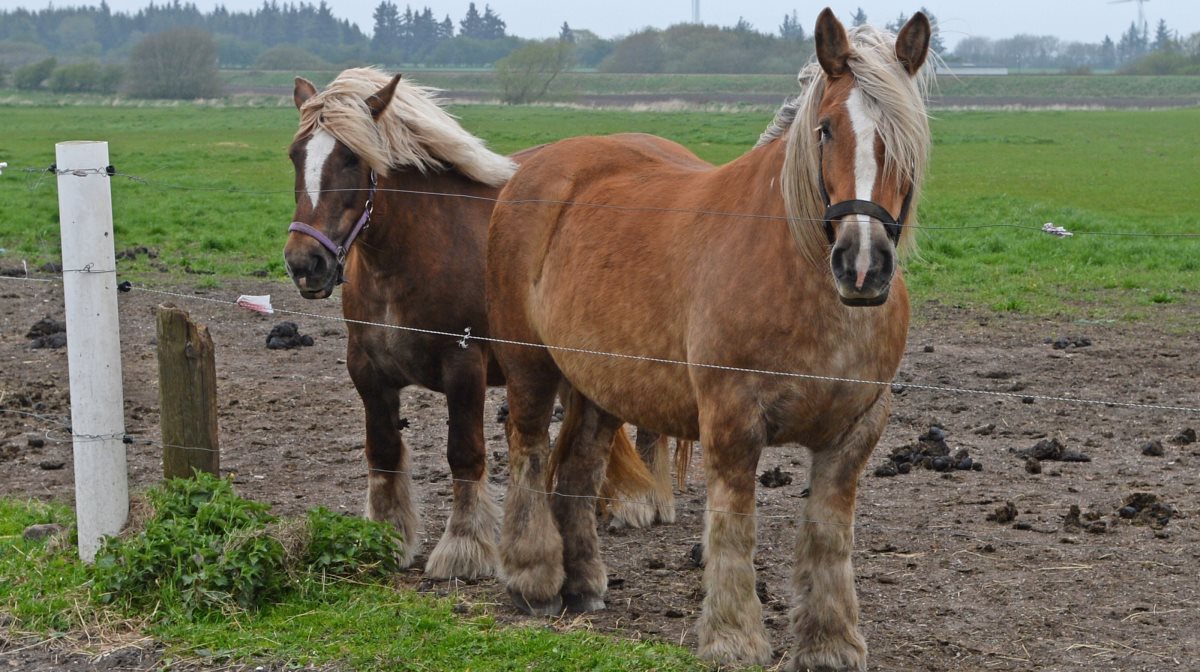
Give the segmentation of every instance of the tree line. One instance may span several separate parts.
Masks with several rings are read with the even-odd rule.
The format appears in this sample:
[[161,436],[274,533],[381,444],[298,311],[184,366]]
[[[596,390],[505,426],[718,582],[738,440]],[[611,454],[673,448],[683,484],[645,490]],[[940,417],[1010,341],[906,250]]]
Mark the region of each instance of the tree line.
[[[232,12],[222,6],[203,13],[193,3],[174,0],[132,12],[114,12],[103,0],[98,6],[0,10],[0,85],[68,91],[115,91],[119,87],[146,95],[207,96],[220,94],[216,67],[251,67],[276,70],[329,70],[368,62],[389,66],[494,66],[509,99],[519,103],[541,94],[562,70],[578,67],[616,73],[794,73],[812,56],[813,40],[795,9],[773,30],[762,32],[741,18],[733,27],[684,23],[664,29],[649,28],[609,40],[564,22],[557,38],[533,41],[509,35],[505,21],[490,5],[471,3],[462,18],[437,17],[429,7],[400,6],[393,0],[381,0],[375,8],[370,37],[349,21],[335,17],[328,3],[264,1],[255,11]],[[923,7],[933,26],[932,49],[948,63],[1006,66],[1012,69],[1120,70],[1140,74],[1200,74],[1200,32],[1184,38],[1160,20],[1152,38],[1148,27],[1134,24],[1115,41],[1108,37],[1096,44],[1066,42],[1051,36],[1018,35],[1004,40],[969,36],[947,51],[935,15]],[[162,70],[163,56],[186,47],[195,53],[179,54],[179,62],[203,73],[184,72],[193,87],[181,92],[176,81],[144,86],[147,73]],[[847,20],[852,26],[868,23],[867,14],[859,7]],[[902,13],[884,24],[895,32],[910,18]],[[132,63],[125,77],[120,64]]]

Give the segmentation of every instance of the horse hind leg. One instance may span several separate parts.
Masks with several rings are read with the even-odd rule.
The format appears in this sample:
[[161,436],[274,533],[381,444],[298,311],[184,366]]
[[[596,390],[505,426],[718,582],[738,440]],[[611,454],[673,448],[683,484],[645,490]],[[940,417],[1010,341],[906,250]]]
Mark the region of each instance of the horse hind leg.
[[464,357],[476,356],[451,369],[445,387],[450,419],[447,455],[453,478],[453,503],[444,533],[428,558],[425,574],[437,578],[459,577],[469,579],[495,575],[499,562],[495,541],[499,525],[499,511],[487,482],[486,465],[486,445],[483,434],[483,416],[485,385],[482,352],[463,352]]
[[795,595],[790,621],[796,642],[788,669],[797,672],[813,669],[826,670],[866,670],[867,645],[858,628],[858,606],[852,563],[854,513],[857,480],[885,426],[890,404],[890,393],[885,391],[854,427],[835,444],[813,451],[810,488],[796,548],[793,579]]
[[652,476],[652,483],[629,494],[623,498],[617,498],[609,478],[602,489],[601,496],[614,499],[610,508],[609,530],[628,528],[645,528],[657,523],[673,524],[676,518],[671,477],[671,462],[669,458],[669,438],[639,427],[636,436],[637,453],[648,468]]
[[401,423],[399,415],[399,388],[391,388],[363,390],[360,386],[359,391],[364,403],[366,426],[365,452],[368,465],[368,485],[365,509],[366,518],[391,524],[401,536],[398,562],[403,569],[411,566],[421,542],[421,530],[416,508],[414,504],[408,452],[401,435]]

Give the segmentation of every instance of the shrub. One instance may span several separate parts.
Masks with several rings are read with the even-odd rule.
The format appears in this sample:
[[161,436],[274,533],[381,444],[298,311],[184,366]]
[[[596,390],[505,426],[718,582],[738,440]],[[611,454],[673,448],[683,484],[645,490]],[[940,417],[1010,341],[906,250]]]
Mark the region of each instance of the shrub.
[[130,94],[140,98],[191,99],[220,96],[221,86],[217,66],[217,48],[211,34],[197,29],[173,29],[148,36],[136,45],[130,59],[128,74]]
[[57,65],[57,61],[53,56],[43,60],[20,67],[13,73],[13,83],[15,88],[25,90],[32,90],[40,88],[44,82],[48,79]]
[[545,42],[529,44],[517,50],[497,62],[495,67],[496,75],[501,85],[503,101],[510,104],[520,104],[533,102],[542,98],[555,78],[570,65],[572,59],[573,45],[559,40],[550,40]]
[[0,61],[0,88],[4,88],[6,84],[10,69],[6,63]]
[[114,93],[118,88],[123,72],[119,66],[113,65],[104,66],[94,61],[86,61],[78,63],[60,66],[54,69],[47,82],[48,89],[61,93],[78,92]]
[[233,609],[255,609],[275,601],[298,586],[305,576],[381,575],[398,569],[399,536],[392,526],[315,509],[301,523],[281,523],[268,513],[268,505],[239,498],[229,481],[200,473],[193,479],[174,479],[146,493],[152,512],[141,531],[107,539],[95,557],[94,590],[98,600],[131,609],[163,608],[186,618]]

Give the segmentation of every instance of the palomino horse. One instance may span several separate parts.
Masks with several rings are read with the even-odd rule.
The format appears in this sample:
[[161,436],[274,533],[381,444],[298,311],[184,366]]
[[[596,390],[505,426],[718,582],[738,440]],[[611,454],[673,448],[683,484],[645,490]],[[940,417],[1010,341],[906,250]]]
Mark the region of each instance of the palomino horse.
[[[810,487],[794,556],[793,670],[866,669],[866,644],[860,633],[851,557],[857,479],[885,426],[891,401],[889,385],[903,353],[909,321],[909,298],[896,266],[897,246],[909,247],[930,143],[924,99],[930,23],[918,12],[895,37],[865,26],[846,31],[827,8],[816,22],[816,61],[799,74],[807,85],[799,98],[785,106],[753,151],[717,169],[672,142],[646,135],[577,138],[550,145],[525,161],[504,189],[490,224],[486,271],[489,323],[494,337],[549,347],[494,346],[508,384],[511,477],[501,538],[502,571],[515,604],[536,613],[556,612],[562,602],[579,609],[603,608],[606,582],[590,501],[604,472],[609,439],[623,418],[662,433],[702,441],[707,490],[703,608],[698,625],[700,654],[714,661],[767,664],[772,658],[755,589],[755,473],[764,446],[796,441],[811,451]],[[569,382],[585,408],[573,443],[558,442],[556,497],[532,492],[546,480],[547,423],[559,379]]]
[[[295,169],[296,208],[284,254],[288,269],[302,295],[313,300],[330,296],[344,274],[343,309],[348,322],[347,368],[365,406],[366,424],[365,451],[369,469],[366,513],[369,518],[392,523],[403,535],[403,564],[410,564],[420,543],[419,522],[412,495],[408,453],[401,437],[400,390],[413,383],[445,394],[450,418],[447,454],[453,478],[453,506],[444,534],[428,558],[426,572],[436,577],[491,575],[498,564],[494,542],[500,514],[486,485],[486,451],[483,428],[485,386],[504,383],[482,340],[465,341],[420,331],[487,335],[483,272],[487,223],[499,188],[516,168],[514,161],[491,152],[438,105],[433,91],[371,69],[346,69],[320,94],[309,81],[297,78],[293,97],[302,117],[290,150]],[[631,469],[613,481],[631,479],[648,489],[646,473],[622,432],[617,448],[625,458],[614,470]]]

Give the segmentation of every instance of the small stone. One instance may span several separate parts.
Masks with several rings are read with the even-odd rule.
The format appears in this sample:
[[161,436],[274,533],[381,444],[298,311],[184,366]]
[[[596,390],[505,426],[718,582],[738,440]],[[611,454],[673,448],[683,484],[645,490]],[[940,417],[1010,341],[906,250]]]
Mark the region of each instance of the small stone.
[[690,561],[693,566],[699,568],[704,566],[704,551],[703,544],[699,543],[695,543],[691,549],[688,556]]
[[977,472],[983,470],[983,464],[980,462],[975,461],[972,465],[972,470]]
[[1162,457],[1165,453],[1162,442],[1157,440],[1152,440],[1141,445],[1141,453],[1146,456],[1157,457]]
[[1038,474],[1042,473],[1042,466],[1040,461],[1034,457],[1028,457],[1024,466],[1026,471],[1031,474]]
[[1097,520],[1090,523],[1085,527],[1085,531],[1092,534],[1102,534],[1107,532],[1107,524],[1102,520]]
[[1033,404],[1035,401],[1034,397],[1029,396],[1026,396],[1022,397],[1021,402],[1025,404]]
[[669,608],[663,612],[663,615],[668,618],[682,618],[685,614],[681,611],[677,609],[673,608]]
[[1027,522],[1018,522],[1013,524],[1012,529],[1025,531],[1032,530],[1032,524]]
[[901,463],[897,466],[897,470],[899,474],[907,474],[911,472],[912,466],[910,463],[904,462],[906,463]]
[[1122,518],[1127,519],[1131,519],[1137,515],[1138,509],[1132,506],[1122,506],[1118,511],[1118,515]]
[[932,465],[933,470],[940,472],[948,471],[951,466],[951,461],[948,457],[941,456],[933,458]]
[[39,463],[39,467],[44,470],[59,470],[64,468],[65,462],[61,460],[44,460]]
[[23,533],[23,538],[30,541],[43,539],[63,532],[65,528],[61,525],[54,523],[48,523],[44,524],[37,524],[26,527]]
[[1186,428],[1170,440],[1171,443],[1177,445],[1188,445],[1196,442],[1197,438],[1197,434],[1195,430],[1191,428]]
[[665,567],[665,562],[659,558],[655,557],[647,560],[646,565],[648,569],[654,570],[661,569]]
[[38,437],[28,437],[27,443],[30,448],[41,448],[45,446],[45,439]]
[[936,350],[932,344],[926,344],[923,348],[923,352],[928,353],[932,353]]

